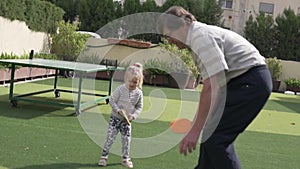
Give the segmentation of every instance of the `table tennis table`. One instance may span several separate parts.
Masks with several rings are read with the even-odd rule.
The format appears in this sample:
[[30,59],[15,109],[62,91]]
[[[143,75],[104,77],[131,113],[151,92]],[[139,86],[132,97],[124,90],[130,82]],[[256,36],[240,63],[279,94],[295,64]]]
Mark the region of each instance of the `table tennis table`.
[[[112,86],[112,81],[113,73],[117,70],[121,70],[124,68],[116,66],[100,65],[86,63],[66,61],[59,60],[39,59],[4,59],[0,60],[0,64],[8,65],[11,69],[10,85],[9,94],[9,100],[13,107],[17,107],[18,101],[25,101],[30,102],[47,104],[56,105],[62,106],[75,107],[75,111],[76,115],[80,115],[83,110],[89,107],[97,105],[101,101],[105,100],[108,104],[108,100],[111,94]],[[51,69],[55,70],[54,87],[51,89],[40,91],[33,92],[24,94],[14,95],[14,81],[15,71],[17,66],[28,67],[33,67]],[[82,82],[85,74],[92,73],[102,72],[100,71],[109,71],[110,76],[109,81],[109,86],[108,91],[106,95],[100,94],[95,94],[82,92]],[[72,103],[64,103],[52,101],[46,101],[28,98],[25,97],[40,94],[47,92],[54,92],[55,97],[60,97],[60,92],[64,92],[75,93],[77,94],[77,100]],[[57,83],[58,79],[59,71],[73,71],[78,79],[79,77],[78,84],[78,90],[76,91],[67,90],[58,88]],[[81,102],[81,94],[90,94],[94,95],[99,96],[99,98],[85,102]]]

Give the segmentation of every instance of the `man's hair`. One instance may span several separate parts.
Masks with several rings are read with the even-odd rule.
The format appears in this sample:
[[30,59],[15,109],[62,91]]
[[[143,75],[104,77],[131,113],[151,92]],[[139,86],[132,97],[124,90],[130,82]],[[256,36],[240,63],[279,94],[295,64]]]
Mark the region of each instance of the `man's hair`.
[[162,13],[158,19],[157,27],[157,31],[162,34],[163,32],[163,28],[166,27],[170,30],[172,31],[176,30],[180,27],[185,25],[186,24],[190,24],[194,21],[196,21],[196,20],[193,14],[192,14],[183,8],[179,6],[173,6],[171,7],[163,13]]

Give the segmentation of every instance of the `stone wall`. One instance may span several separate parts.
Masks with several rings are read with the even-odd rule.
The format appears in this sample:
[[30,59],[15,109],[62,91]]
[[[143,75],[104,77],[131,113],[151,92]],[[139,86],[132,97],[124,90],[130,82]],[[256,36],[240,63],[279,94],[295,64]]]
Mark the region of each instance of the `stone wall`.
[[300,80],[300,62],[290,61],[281,60],[283,68],[281,77],[280,78],[280,79],[282,82],[280,86],[280,89],[278,90],[284,91],[286,87],[285,82],[284,84],[284,80],[285,80],[291,77],[291,78],[295,78]]
[[0,53],[4,53],[20,55],[27,53],[28,53],[32,50],[36,51],[37,52],[49,52],[49,41],[46,33],[38,32],[31,31],[25,23],[25,22],[18,21],[16,20],[12,21],[2,17],[0,17]]

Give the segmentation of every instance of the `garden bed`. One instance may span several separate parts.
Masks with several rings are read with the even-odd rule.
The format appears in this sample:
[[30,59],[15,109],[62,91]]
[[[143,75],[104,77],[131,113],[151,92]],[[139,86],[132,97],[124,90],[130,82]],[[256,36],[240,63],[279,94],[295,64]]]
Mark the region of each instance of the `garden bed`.
[[[38,68],[22,67],[18,69],[17,68],[15,72],[14,79],[15,81],[24,80],[31,80],[36,78],[52,76],[55,75],[55,70],[51,69]],[[7,83],[10,81],[11,77],[11,70],[9,69],[0,69],[0,82],[3,84]]]

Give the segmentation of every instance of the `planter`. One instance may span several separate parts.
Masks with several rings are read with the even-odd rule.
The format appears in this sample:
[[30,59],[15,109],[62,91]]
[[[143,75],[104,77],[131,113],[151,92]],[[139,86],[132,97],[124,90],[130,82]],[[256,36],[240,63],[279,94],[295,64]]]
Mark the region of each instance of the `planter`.
[[96,76],[93,77],[96,77],[97,79],[108,80],[110,79],[110,71],[104,71],[100,72],[97,72]]
[[49,76],[55,75],[56,71],[55,69],[46,69],[46,74],[47,78]]
[[0,81],[4,83],[2,84],[6,83],[4,82],[10,80],[11,73],[10,69],[0,69]]
[[286,91],[290,91],[294,92],[295,96],[297,93],[298,92],[300,92],[300,87],[296,86],[287,86]]
[[195,78],[192,76],[190,76],[187,83],[186,88],[187,89],[195,89],[197,87],[197,83]]
[[289,91],[293,91],[296,95],[298,91],[299,93],[300,91],[300,80],[299,80],[295,78],[289,78],[284,81],[286,85],[286,90]]
[[39,68],[30,68],[30,75],[29,73],[30,78],[40,77],[48,75],[47,74],[47,69]]
[[95,79],[97,75],[96,71],[95,73],[88,73],[85,75],[87,78],[91,78]]
[[278,92],[279,90],[279,89],[281,82],[280,80],[272,80],[273,87],[272,90],[274,92]]
[[[19,80],[23,79],[32,78],[48,76],[55,75],[55,70],[51,69],[37,68],[22,67],[20,68],[15,70],[15,73],[14,80]],[[10,81],[11,75],[11,69],[1,69],[0,72],[0,82],[6,83],[4,82],[6,81]]]
[[169,75],[154,75],[146,74],[144,77],[144,83],[147,84],[153,85],[156,86],[168,86],[169,80]]
[[98,79],[105,80],[109,80],[110,78],[110,71],[103,71],[99,72],[87,73],[85,76],[88,78]]
[[151,79],[151,75],[147,74],[145,74],[144,77],[143,83],[146,84],[150,84]]
[[25,79],[30,77],[30,68],[28,67],[22,67],[20,68],[15,70],[15,80],[21,79]]
[[176,88],[184,89],[187,86],[189,78],[189,74],[187,73],[171,72],[169,78],[169,87]]
[[119,71],[115,71],[113,76],[113,80],[118,81],[124,81],[125,71],[126,70],[117,70]]

